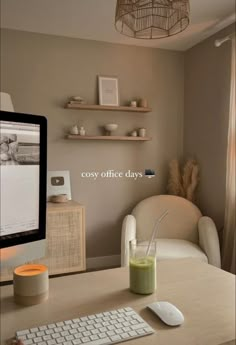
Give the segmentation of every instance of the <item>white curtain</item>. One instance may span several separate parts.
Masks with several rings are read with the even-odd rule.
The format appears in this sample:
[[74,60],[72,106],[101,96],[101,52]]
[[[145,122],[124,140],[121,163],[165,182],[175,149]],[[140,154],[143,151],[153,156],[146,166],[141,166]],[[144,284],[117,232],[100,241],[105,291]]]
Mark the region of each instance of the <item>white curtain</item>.
[[231,72],[231,80],[230,103],[229,116],[228,139],[227,155],[226,172],[226,200],[225,217],[223,237],[223,258],[222,263],[223,269],[235,274],[235,257],[236,225],[235,221],[236,205],[236,191],[235,187],[236,179],[236,172],[235,168],[236,164],[236,147],[235,124],[236,120],[235,105],[235,72],[236,74],[235,65],[235,37],[232,41],[232,49]]

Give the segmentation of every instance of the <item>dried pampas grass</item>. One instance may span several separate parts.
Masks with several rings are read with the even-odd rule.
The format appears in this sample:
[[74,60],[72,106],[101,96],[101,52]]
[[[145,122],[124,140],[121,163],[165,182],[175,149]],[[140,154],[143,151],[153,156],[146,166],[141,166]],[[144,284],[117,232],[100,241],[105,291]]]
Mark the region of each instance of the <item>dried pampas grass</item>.
[[169,178],[167,188],[168,193],[174,195],[180,196],[184,196],[184,192],[182,184],[182,178],[179,163],[177,160],[172,160],[169,164]]
[[180,196],[186,198],[192,202],[196,202],[196,190],[199,180],[199,167],[196,161],[192,159],[189,159],[184,166],[182,176],[181,173],[181,169],[178,160],[172,160],[169,165],[169,177],[167,186],[167,190],[168,194]]

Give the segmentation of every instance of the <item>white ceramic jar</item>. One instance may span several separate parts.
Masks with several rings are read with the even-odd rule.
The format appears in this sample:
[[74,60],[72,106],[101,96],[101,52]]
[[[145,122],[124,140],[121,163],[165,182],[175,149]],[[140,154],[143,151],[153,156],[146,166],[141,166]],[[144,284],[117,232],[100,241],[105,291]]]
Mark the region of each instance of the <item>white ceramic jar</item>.
[[139,128],[138,133],[140,137],[145,137],[146,135],[146,128]]

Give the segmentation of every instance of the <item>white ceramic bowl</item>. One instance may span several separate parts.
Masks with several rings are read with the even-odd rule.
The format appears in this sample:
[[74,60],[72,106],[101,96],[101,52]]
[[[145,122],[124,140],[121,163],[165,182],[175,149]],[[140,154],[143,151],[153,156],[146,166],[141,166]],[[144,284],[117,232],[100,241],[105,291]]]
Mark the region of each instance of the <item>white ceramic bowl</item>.
[[116,124],[107,124],[103,127],[105,127],[106,131],[111,132],[115,131],[116,129],[117,131],[118,125]]

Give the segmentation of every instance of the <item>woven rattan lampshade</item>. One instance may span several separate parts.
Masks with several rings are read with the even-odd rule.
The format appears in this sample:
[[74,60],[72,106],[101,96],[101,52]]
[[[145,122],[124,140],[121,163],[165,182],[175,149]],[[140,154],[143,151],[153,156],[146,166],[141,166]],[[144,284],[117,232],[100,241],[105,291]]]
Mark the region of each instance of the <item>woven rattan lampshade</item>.
[[154,39],[163,38],[177,34],[185,30],[189,23],[189,0],[117,0],[115,24],[117,31],[124,35],[139,39]]

